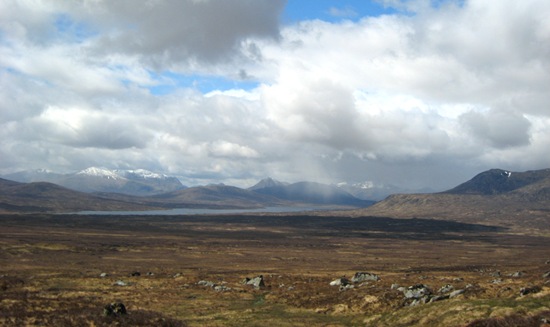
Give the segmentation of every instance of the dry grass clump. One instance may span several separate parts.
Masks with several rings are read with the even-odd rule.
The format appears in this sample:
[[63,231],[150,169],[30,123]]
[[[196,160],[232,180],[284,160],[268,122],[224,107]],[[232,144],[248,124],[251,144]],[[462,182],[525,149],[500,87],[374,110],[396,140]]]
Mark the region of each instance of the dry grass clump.
[[483,319],[479,319],[470,323],[465,327],[516,327],[520,326],[525,327],[533,327],[550,326],[550,311],[546,311],[535,315],[528,315],[515,314],[509,315],[505,317],[498,317]]

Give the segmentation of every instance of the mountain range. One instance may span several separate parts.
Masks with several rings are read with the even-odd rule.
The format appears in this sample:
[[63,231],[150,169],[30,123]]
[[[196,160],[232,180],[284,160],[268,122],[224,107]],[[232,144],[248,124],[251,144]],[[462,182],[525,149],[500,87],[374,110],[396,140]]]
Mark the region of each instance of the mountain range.
[[16,212],[20,213],[31,212],[63,212],[85,210],[143,210],[160,209],[155,207],[145,204],[137,198],[129,199],[114,199],[72,190],[66,188],[52,183],[44,182],[22,183],[17,182],[0,178],[0,212]]
[[91,167],[75,173],[65,174],[58,174],[43,169],[27,171],[23,171],[2,176],[6,179],[24,183],[39,182],[50,182],[77,191],[89,193],[99,192],[106,193],[118,193],[139,196],[146,196],[164,193],[186,188],[177,178],[152,172],[144,169],[130,170],[111,170],[103,168]]
[[[244,209],[280,206],[312,205],[344,208],[363,207],[370,205],[375,202],[359,199],[335,186],[309,182],[303,182],[291,184],[277,181],[268,178],[248,189],[220,184],[185,188],[176,178],[152,173],[144,170],[116,171],[93,167],[76,173],[64,175],[41,171],[27,172],[9,175],[13,179],[32,181],[23,183],[0,178],[0,207],[5,211],[64,211],[87,210],[140,210],[177,208]],[[34,182],[41,179],[57,182],[61,185],[50,182]],[[105,201],[105,208],[101,208],[101,201]]]
[[[168,192],[139,196],[120,193],[107,193],[103,192],[87,193],[74,190],[47,182],[22,183],[0,178],[0,211],[9,212],[61,212],[87,210],[142,210],[180,208],[258,208],[274,206],[315,205],[336,208],[359,208],[352,211],[341,212],[341,214],[356,216],[384,216],[402,218],[429,218],[481,223],[485,222],[509,227],[521,225],[525,230],[533,227],[550,229],[550,169],[521,172],[515,172],[499,169],[491,169],[475,176],[471,179],[444,192],[416,194],[394,194],[379,202],[361,200],[335,185],[328,185],[310,182],[286,183],[267,178],[247,189],[220,184],[175,189]],[[147,177],[145,171],[133,171],[119,172],[95,170],[86,170],[84,174],[83,184],[94,176],[100,180],[110,182],[145,181],[149,178],[156,181],[171,178],[153,175]],[[92,190],[99,189],[92,183],[82,188]]]

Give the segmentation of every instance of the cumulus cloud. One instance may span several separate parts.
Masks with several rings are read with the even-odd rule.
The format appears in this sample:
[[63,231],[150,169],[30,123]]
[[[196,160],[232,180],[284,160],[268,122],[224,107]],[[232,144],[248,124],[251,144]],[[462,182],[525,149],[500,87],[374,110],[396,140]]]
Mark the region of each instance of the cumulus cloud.
[[[282,27],[279,20],[285,1],[194,1],[156,0],[137,5],[133,0],[68,2],[50,1],[2,1],[0,12],[0,173],[29,168],[48,168],[54,170],[77,170],[93,165],[117,168],[143,168],[175,174],[191,183],[223,181],[245,186],[267,175],[292,182],[307,178],[323,182],[374,180],[414,186],[451,187],[483,169],[498,167],[509,169],[536,169],[550,166],[546,150],[550,136],[550,73],[550,2],[538,0],[508,1],[382,1],[398,10],[395,14],[334,22],[311,20]],[[258,82],[252,86],[209,90],[205,95],[192,84],[181,82],[188,77]],[[334,15],[353,15],[349,7],[331,8]],[[153,86],[171,85],[168,94],[155,94]]]

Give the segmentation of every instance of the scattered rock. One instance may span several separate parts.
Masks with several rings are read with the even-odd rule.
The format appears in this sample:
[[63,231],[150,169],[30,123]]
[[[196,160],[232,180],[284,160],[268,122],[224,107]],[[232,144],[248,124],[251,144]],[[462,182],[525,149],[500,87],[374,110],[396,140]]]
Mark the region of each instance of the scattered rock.
[[391,290],[399,290],[401,288],[399,284],[392,284],[391,286]]
[[131,274],[132,277],[136,277],[141,276],[141,273],[137,271],[133,272]]
[[493,273],[490,275],[493,277],[501,277],[501,272],[499,271],[497,271]]
[[105,306],[103,312],[104,316],[118,316],[127,314],[127,311],[125,305],[121,302],[114,302]]
[[454,278],[453,281],[456,282],[460,282],[464,281],[464,278],[458,277],[459,278]]
[[123,281],[124,280],[118,280],[113,284],[116,286],[127,286],[131,285],[131,283]]
[[175,273],[177,274],[173,275],[173,278],[177,278],[182,276],[182,274],[180,273]]
[[499,284],[503,282],[504,281],[500,278],[499,278],[492,280],[491,283],[494,284]]
[[443,294],[451,292],[455,289],[454,288],[452,285],[448,284],[444,286],[439,289],[438,293]]
[[154,276],[154,273],[152,272],[147,272],[147,274],[145,275],[150,276]]
[[252,278],[245,278],[242,282],[242,284],[248,285],[252,285],[255,289],[260,289],[265,287],[265,285],[263,275],[259,275],[259,276]]
[[463,289],[459,289],[454,291],[449,294],[449,298],[454,298],[464,293],[466,291]]
[[520,289],[520,296],[525,296],[525,295],[537,293],[541,291],[541,287],[537,286],[532,286],[534,287],[525,287]]
[[216,284],[215,283],[211,281],[202,280],[196,283],[201,286],[210,287],[212,288],[216,286]]
[[354,283],[358,283],[368,281],[377,281],[380,279],[378,275],[367,272],[356,272],[354,276],[352,277],[351,281]]
[[426,296],[431,294],[431,291],[426,285],[422,284],[416,284],[418,285],[411,286],[405,290],[404,294],[405,298],[410,299],[419,299]]
[[108,274],[104,272],[100,274],[99,277],[104,278],[108,276]]
[[340,285],[339,290],[340,291],[345,291],[351,289],[355,288],[354,287],[354,285],[350,284],[346,284],[348,285]]
[[214,290],[220,292],[227,291],[231,290],[231,288],[227,287],[224,285],[216,285],[215,287],[214,285]]
[[542,275],[542,278],[550,278],[550,271],[548,271]]
[[346,286],[350,284],[350,282],[347,278],[343,277],[334,280],[329,283],[330,286]]
[[430,303],[443,300],[449,299],[450,296],[448,295],[439,295],[431,297],[429,303]]
[[517,271],[517,272],[512,273],[514,274],[509,275],[514,278],[519,278],[524,276],[525,274],[525,273],[521,271]]

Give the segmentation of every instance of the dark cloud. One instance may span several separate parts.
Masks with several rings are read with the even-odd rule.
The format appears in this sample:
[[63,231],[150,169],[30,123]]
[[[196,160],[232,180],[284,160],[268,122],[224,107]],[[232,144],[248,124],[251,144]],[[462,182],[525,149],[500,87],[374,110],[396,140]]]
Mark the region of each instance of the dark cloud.
[[521,114],[513,112],[495,110],[491,110],[485,113],[472,111],[464,114],[460,117],[461,122],[467,130],[469,130],[475,138],[479,139],[483,143],[487,143],[491,146],[499,149],[503,149],[513,147],[529,145],[530,141],[530,131],[531,123]]
[[208,0],[163,0],[138,3],[131,0],[102,2],[97,8],[91,8],[89,19],[100,23],[103,28],[109,27],[109,33],[101,36],[96,45],[96,51],[108,53],[116,52],[128,55],[134,55],[163,69],[168,69],[177,63],[210,62],[228,61],[240,51],[241,42],[251,37],[277,39],[279,35],[279,17],[286,1],[278,0],[246,0],[230,1]]

